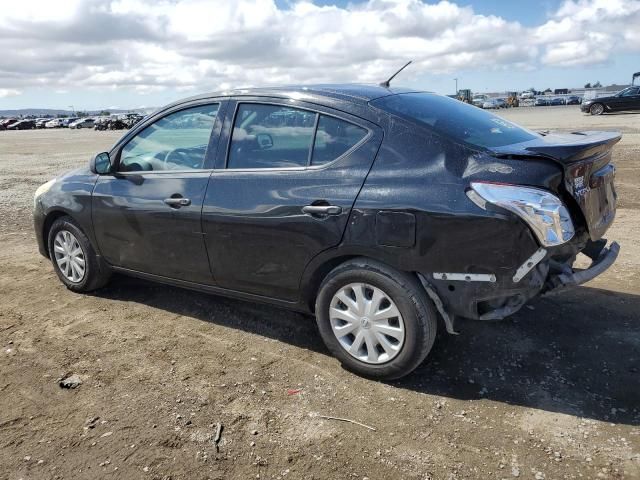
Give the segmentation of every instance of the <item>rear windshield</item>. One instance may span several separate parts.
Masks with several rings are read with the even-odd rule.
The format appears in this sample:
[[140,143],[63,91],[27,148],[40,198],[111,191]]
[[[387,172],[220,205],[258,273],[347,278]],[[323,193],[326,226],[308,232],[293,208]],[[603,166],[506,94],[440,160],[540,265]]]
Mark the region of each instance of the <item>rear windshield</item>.
[[491,148],[529,141],[538,137],[538,135],[493,114],[479,108],[451,98],[430,93],[408,93],[388,96],[377,99],[370,103],[374,106],[409,119],[414,120],[455,141],[462,142],[477,147]]

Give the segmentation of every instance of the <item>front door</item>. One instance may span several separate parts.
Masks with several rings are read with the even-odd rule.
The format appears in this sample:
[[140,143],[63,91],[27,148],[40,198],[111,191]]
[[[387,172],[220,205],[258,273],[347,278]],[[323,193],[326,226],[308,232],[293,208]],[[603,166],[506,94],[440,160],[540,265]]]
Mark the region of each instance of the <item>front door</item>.
[[634,86],[627,88],[614,97],[609,103],[613,111],[618,111],[633,110],[640,109],[640,87]]
[[170,112],[144,128],[124,144],[116,153],[116,173],[100,176],[94,189],[92,202],[94,227],[100,253],[112,265],[132,270],[176,279],[213,284],[201,228],[201,210],[211,171],[211,167],[219,136],[220,123],[218,119],[219,103],[206,103],[191,106]]
[[632,108],[630,109],[636,110],[640,110],[640,86],[638,87],[634,87],[635,89],[632,96]]
[[219,156],[203,206],[203,227],[212,270],[218,284],[225,288],[290,301],[297,300],[300,280],[305,267],[315,255],[340,243],[354,202],[375,157],[382,138],[380,128],[361,119],[298,103],[295,108],[279,100],[268,103],[263,100],[243,101],[229,105],[225,128],[230,139],[224,154]]

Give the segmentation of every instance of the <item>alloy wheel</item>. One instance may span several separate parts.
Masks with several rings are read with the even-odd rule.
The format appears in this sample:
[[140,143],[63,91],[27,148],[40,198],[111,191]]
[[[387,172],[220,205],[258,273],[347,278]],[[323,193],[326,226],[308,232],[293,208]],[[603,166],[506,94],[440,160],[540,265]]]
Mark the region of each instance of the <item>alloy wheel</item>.
[[74,283],[78,283],[82,281],[85,275],[86,267],[86,261],[84,252],[77,238],[69,230],[60,230],[55,236],[53,244],[55,260],[61,272],[66,279]]
[[390,361],[400,353],[405,340],[405,325],[401,314],[394,302],[382,289],[363,283],[352,283],[338,290],[332,298],[329,309],[329,317],[332,330],[339,343],[350,355],[363,362],[371,364],[381,364]]
[[594,104],[596,105],[592,105],[590,109],[590,113],[593,115],[598,115],[602,114],[604,109],[603,105],[599,104]]

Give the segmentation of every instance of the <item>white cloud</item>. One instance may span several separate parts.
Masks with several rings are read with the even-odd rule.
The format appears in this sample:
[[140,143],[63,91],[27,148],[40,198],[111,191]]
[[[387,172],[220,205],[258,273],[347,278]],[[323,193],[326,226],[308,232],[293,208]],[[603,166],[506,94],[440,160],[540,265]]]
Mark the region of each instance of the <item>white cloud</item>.
[[614,44],[614,41],[609,34],[590,32],[582,40],[560,42],[547,48],[542,60],[545,64],[556,65],[571,66],[589,64],[595,64],[607,61]]
[[552,18],[546,23],[535,29],[534,38],[537,43],[544,45],[544,53],[541,60],[545,65],[568,66],[603,63],[608,61],[614,51],[640,52],[640,45],[637,32],[640,25],[640,0],[569,0],[564,2]]
[[15,96],[21,95],[22,91],[15,89],[8,89],[0,88],[0,98]]
[[316,5],[310,0],[293,1],[287,9],[278,8],[273,0],[68,0],[63,5],[49,0],[22,0],[3,4],[0,15],[0,96],[6,96],[35,85],[57,90],[83,87],[112,89],[126,87],[145,93],[169,88],[181,91],[218,89],[245,85],[342,81],[370,82],[379,81],[410,58],[416,64],[404,74],[406,79],[424,72],[447,73],[472,66],[477,69],[532,69],[542,65],[568,66],[609,61],[613,51],[639,51],[640,0],[567,0],[541,25],[530,27],[495,16],[479,15],[471,8],[444,1],[429,3],[419,0],[373,0],[344,7]]

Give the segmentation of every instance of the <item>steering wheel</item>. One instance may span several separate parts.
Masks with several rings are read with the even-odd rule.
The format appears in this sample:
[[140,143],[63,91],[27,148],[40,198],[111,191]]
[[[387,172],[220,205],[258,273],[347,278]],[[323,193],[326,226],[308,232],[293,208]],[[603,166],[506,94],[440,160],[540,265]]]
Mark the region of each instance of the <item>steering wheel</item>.
[[192,166],[190,164],[191,156],[189,150],[184,148],[176,148],[178,149],[171,150],[167,152],[164,158],[163,163],[164,164],[163,169],[168,170],[176,170],[181,169],[188,165],[188,166]]

